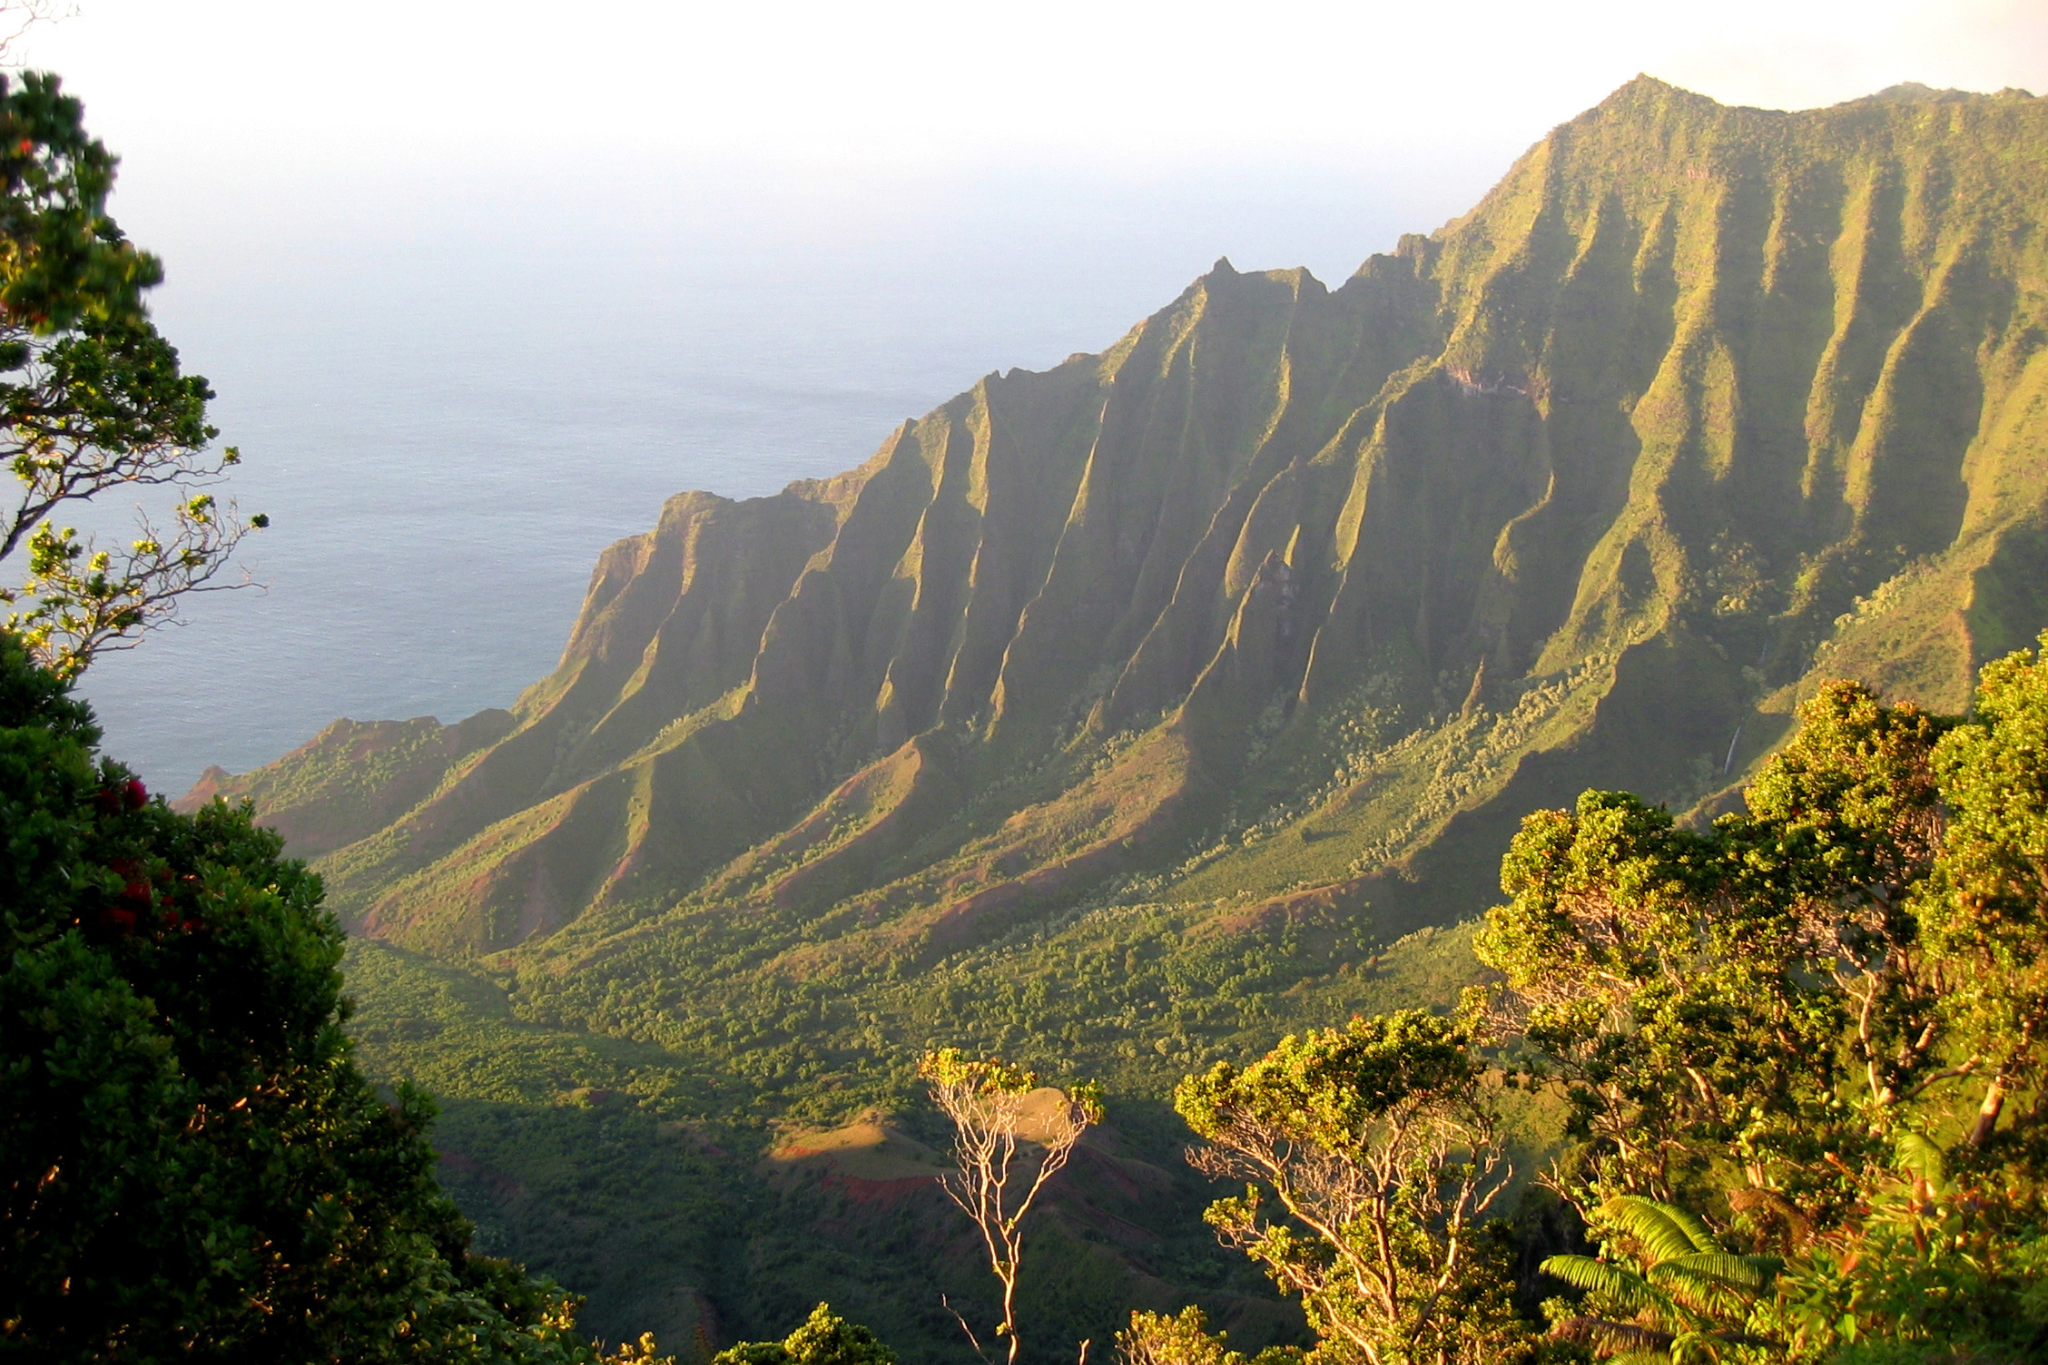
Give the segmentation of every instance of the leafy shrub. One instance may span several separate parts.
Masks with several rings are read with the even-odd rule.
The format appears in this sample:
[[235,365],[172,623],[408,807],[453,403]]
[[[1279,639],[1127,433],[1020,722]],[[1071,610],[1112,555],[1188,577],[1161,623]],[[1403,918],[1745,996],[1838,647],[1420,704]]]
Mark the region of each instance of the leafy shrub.
[[781,1342],[749,1342],[736,1344],[715,1356],[712,1365],[895,1365],[895,1354],[866,1327],[849,1323],[832,1313],[829,1304],[820,1302],[803,1323]]
[[371,1361],[596,1361],[595,1350],[572,1335],[575,1298],[507,1263],[466,1254],[470,1228],[434,1182],[429,1100],[410,1090],[386,1104],[353,1064],[339,970],[343,940],[314,875],[281,855],[281,839],[219,802],[188,817],[151,798],[131,772],[95,754],[100,732],[61,679],[31,662],[18,639],[0,633],[0,1237],[0,1344],[42,1360],[150,1361],[167,1357]]

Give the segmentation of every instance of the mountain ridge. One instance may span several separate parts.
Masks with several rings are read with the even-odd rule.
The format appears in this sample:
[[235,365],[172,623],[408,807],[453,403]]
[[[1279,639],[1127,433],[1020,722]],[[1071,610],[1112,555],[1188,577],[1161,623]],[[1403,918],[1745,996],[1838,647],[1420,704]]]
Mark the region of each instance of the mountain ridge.
[[[603,554],[559,668],[514,704],[510,732],[409,764],[352,731],[240,780],[211,776],[194,795],[258,796],[312,854],[353,929],[458,958],[756,899],[854,926],[832,952],[805,945],[799,962],[913,951],[922,963],[1035,914],[1173,871],[1215,833],[1241,839],[1309,773],[1366,763],[1308,732],[1364,722],[1468,778],[1470,790],[1344,828],[1338,843],[1261,882],[1257,857],[1226,857],[1245,885],[1378,909],[1390,932],[1477,911],[1489,892],[1485,856],[1525,808],[1569,799],[1576,785],[1630,785],[1688,805],[1731,787],[1776,739],[1817,662],[1956,706],[1976,665],[2046,620],[2037,450],[2044,396],[2039,218],[2044,116],[2032,96],[1900,91],[1802,114],[1730,108],[1642,76],[1540,141],[1471,212],[1326,286],[1303,270],[1239,273],[1226,259],[1104,353],[996,375],[894,432],[863,466],[744,502],[693,492],[670,500],[656,528]],[[1352,812],[1405,771],[1392,756],[1332,798]],[[362,834],[363,806],[397,817]]]

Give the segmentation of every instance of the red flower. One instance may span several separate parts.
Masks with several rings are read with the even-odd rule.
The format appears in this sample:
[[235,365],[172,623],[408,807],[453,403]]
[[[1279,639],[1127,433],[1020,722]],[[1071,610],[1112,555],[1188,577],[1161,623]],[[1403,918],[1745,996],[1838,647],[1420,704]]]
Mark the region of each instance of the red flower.
[[126,808],[132,811],[141,809],[148,802],[148,794],[144,783],[138,778],[131,778],[124,786],[122,793]]

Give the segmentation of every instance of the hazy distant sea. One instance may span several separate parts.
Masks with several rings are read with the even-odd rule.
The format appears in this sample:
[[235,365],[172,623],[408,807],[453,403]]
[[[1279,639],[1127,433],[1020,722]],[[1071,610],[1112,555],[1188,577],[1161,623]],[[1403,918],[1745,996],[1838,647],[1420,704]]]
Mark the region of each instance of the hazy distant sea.
[[108,731],[107,748],[168,794],[184,790],[209,763],[244,772],[303,742],[334,718],[459,717],[510,701],[555,665],[599,549],[651,525],[665,496],[694,487],[742,498],[857,465],[902,418],[921,414],[993,369],[1048,367],[1076,350],[1101,350],[1226,253],[1241,270],[1307,264],[1332,286],[1404,230],[1428,230],[1472,202],[1501,165],[1457,168],[1237,167],[1133,177],[1032,173],[880,177],[818,189],[703,171],[607,204],[603,183],[574,204],[481,185],[444,186],[326,213],[317,199],[249,223],[132,193],[116,207],[132,236],[163,254],[171,275],[154,308],[161,327],[218,390],[214,419],[246,458],[231,487],[242,507],[274,518],[244,557],[264,589],[211,595],[136,650],[98,661],[83,686]]

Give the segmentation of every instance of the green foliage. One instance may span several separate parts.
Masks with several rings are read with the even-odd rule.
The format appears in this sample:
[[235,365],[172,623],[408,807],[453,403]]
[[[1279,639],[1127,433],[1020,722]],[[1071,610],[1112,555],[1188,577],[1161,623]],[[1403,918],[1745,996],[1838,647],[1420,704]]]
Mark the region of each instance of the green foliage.
[[[614,1338],[650,1323],[669,1342],[688,1341],[696,1318],[663,1296],[678,1281],[708,1295],[725,1330],[750,1338],[777,1333],[822,1295],[882,1333],[907,1361],[956,1359],[962,1337],[936,1296],[982,1313],[985,1276],[959,1246],[942,1255],[933,1239],[964,1227],[933,1188],[928,1203],[887,1204],[830,1186],[765,1184],[756,1163],[778,1120],[828,1128],[875,1106],[936,1147],[945,1133],[924,1126],[916,1061],[944,1029],[984,1057],[1008,1039],[1021,1070],[1105,1075],[1113,1137],[1142,1183],[1070,1167],[1057,1198],[1037,1219],[1019,1290],[1019,1317],[1045,1360],[1070,1359],[1071,1342],[1091,1336],[1099,1353],[1130,1310],[1167,1286],[1231,1315],[1248,1352],[1301,1331],[1250,1265],[1220,1249],[1199,1215],[1214,1193],[1181,1159],[1188,1131],[1161,1100],[1187,1069],[1230,1055],[1255,1054],[1323,1019],[1423,1005],[1447,1010],[1471,975],[1470,926],[1379,943],[1302,922],[1228,937],[1184,934],[1190,917],[1150,906],[1099,912],[955,956],[927,977],[835,980],[836,1000],[817,987],[786,982],[773,998],[731,975],[663,976],[660,998],[686,1001],[703,1031],[586,1032],[570,1007],[587,989],[621,1021],[635,1019],[647,995],[630,990],[646,960],[631,955],[549,983],[439,962],[368,939],[351,942],[346,970],[360,1009],[351,1022],[366,1069],[389,1084],[409,1076],[445,1098],[436,1144],[454,1155],[441,1176],[479,1227],[479,1246],[523,1259],[591,1297],[580,1323]],[[791,1060],[780,1074],[745,1067],[760,1034],[802,1012],[803,1030],[770,1035]]]
[[[1807,896],[1853,895],[1882,901],[1895,914],[1904,889],[1925,875],[1941,833],[1940,793],[1930,759],[1932,748],[1955,722],[1928,714],[1910,702],[1884,706],[1869,689],[1836,681],[1820,686],[1799,711],[1800,727],[1789,743],[1773,756],[1743,794],[1749,812],[1773,833],[1777,860],[1759,870]],[[1887,921],[1879,932],[1895,936],[1897,927]],[[1751,860],[1763,856],[1763,849],[1744,850]]]
[[1886,707],[1856,684],[1824,686],[1801,709],[1802,729],[1751,785],[1748,813],[1722,817],[1704,834],[1680,828],[1668,812],[1623,794],[1586,793],[1574,813],[1542,812],[1526,819],[1503,864],[1502,887],[1513,899],[1491,913],[1474,949],[1507,978],[1495,999],[1494,1026],[1523,1037],[1532,1074],[1558,1083],[1572,1106],[1578,1177],[1607,1188],[1696,1203],[1740,1170],[1749,1206],[1806,1225],[1839,1217],[1858,1191],[1843,1162],[1881,1159],[1903,1100],[1938,1069],[1940,998],[1957,970],[1953,955],[1929,954],[1910,903],[1937,864],[1943,794],[1933,767],[1938,744],[1951,724],[1906,705]]
[[1729,1253],[1698,1218],[1681,1208],[1636,1196],[1622,1195],[1605,1201],[1595,1222],[1610,1252],[1597,1259],[1577,1255],[1553,1256],[1542,1262],[1544,1272],[1583,1292],[1591,1313],[1563,1317],[1553,1325],[1553,1335],[1594,1345],[1607,1355],[1623,1350],[1676,1362],[1722,1360],[1743,1346],[1765,1344],[1745,1330],[1754,1307],[1768,1291],[1781,1266],[1778,1258]]
[[2031,1169],[2048,1175],[2048,1138],[2039,1131],[2048,1106],[2042,1058],[2048,1053],[2048,658],[2023,650],[1987,667],[1968,721],[1943,738],[1933,757],[1947,816],[1941,855],[1913,903],[1929,952],[1948,965],[1942,1005],[1946,1021],[1989,1079],[1970,1137],[1974,1146],[1991,1144],[2003,1107],[2012,1093],[2026,1088],[2037,1093],[2030,1119],[1999,1140],[2023,1146]]
[[[1225,1062],[1182,1082],[1175,1107],[1207,1145],[1189,1158],[1205,1175],[1251,1181],[1244,1195],[1213,1203],[1206,1217],[1226,1244],[1243,1249],[1285,1291],[1299,1296],[1320,1339],[1317,1359],[1394,1365],[1492,1362],[1525,1350],[1529,1342],[1509,1303],[1503,1225],[1481,1223],[1510,1177],[1483,1071],[1460,1024],[1422,1011],[1407,1011],[1283,1040],[1271,1053],[1241,1070]],[[1262,1212],[1267,1190],[1282,1208],[1277,1218]]]
[[[1695,832],[1629,794],[1586,792],[1574,810],[1528,816],[1501,866],[1509,903],[1492,911],[1474,949],[1504,979],[1470,995],[1465,1023],[1402,1015],[1292,1040],[1242,1073],[1227,1064],[1183,1083],[1178,1106],[1192,1127],[1235,1158],[1212,1173],[1263,1176],[1308,1237],[1258,1218],[1259,1191],[1216,1205],[1211,1221],[1308,1301],[1323,1347],[1389,1356],[1322,1302],[1317,1270],[1342,1264],[1357,1284],[1394,1273],[1422,1242],[1384,1235],[1365,1257],[1350,1248],[1370,1216],[1320,1216],[1299,1189],[1354,1188],[1385,1140],[1374,1122],[1405,1100],[1473,1084],[1469,1027],[1483,1028],[1527,1084],[1554,1089],[1569,1104],[1571,1145],[1547,1179],[1578,1206],[1602,1244],[1599,1256],[1551,1255],[1542,1269],[1581,1298],[1549,1304],[1553,1338],[1607,1358],[1674,1362],[1909,1358],[1934,1344],[1984,1360],[2021,1359],[2048,1340],[2039,1285],[2043,1012],[2048,796],[2048,663],[2025,651],[1987,667],[1969,718],[1947,721],[1843,683],[1820,688],[1801,710],[1802,728],[1750,786],[1748,808]],[[1401,1188],[1410,1199],[1440,1178],[1418,1165]],[[1499,1290],[1501,1271],[1472,1266],[1477,1284]],[[2019,1119],[2007,1112],[2016,1095],[2033,1102]],[[1344,1165],[1327,1160],[1354,1133]]]
[[1757,1324],[1788,1345],[1791,1357],[1871,1365],[1883,1361],[1963,1359],[2005,1363],[2036,1359],[2048,1345],[2048,1243],[2035,1216],[2015,1219],[2010,1192],[1947,1173],[1946,1155],[1918,1133],[1902,1137],[1893,1174],[1873,1178],[1866,1212],[1858,1223],[1836,1236],[1824,1238],[1791,1264],[1775,1303],[1761,1306]]
[[929,1054],[919,1062],[919,1074],[939,1086],[956,1087],[979,1094],[1020,1096],[1036,1088],[1039,1082],[1036,1074],[998,1059],[971,1059],[957,1048],[945,1048]]
[[781,1342],[746,1342],[730,1347],[714,1356],[712,1365],[895,1365],[896,1355],[866,1327],[849,1323],[833,1313],[827,1303],[819,1303],[804,1323]]
[[1233,1123],[1246,1122],[1272,1129],[1287,1140],[1336,1151],[1362,1151],[1373,1143],[1376,1129],[1389,1113],[1463,1102],[1477,1084],[1479,1068],[1468,1051],[1470,1037],[1455,1023],[1424,1011],[1410,1010],[1391,1015],[1353,1019],[1344,1030],[1330,1029],[1284,1038],[1272,1052],[1241,1070],[1229,1063],[1219,1063],[1205,1075],[1186,1079],[1175,1092],[1176,1109],[1198,1135],[1211,1139]]
[[[14,507],[0,512],[0,562],[25,547],[27,571],[16,584],[0,584],[0,601],[16,607],[6,624],[38,659],[64,673],[78,672],[99,649],[130,643],[137,632],[174,610],[181,595],[208,586],[245,532],[268,524],[260,514],[244,522],[206,490],[240,459],[232,446],[214,457],[204,451],[217,432],[204,419],[211,392],[203,378],[181,374],[176,352],[144,315],[143,293],[163,278],[159,261],[128,243],[106,211],[116,159],[84,131],[82,107],[51,75],[31,72],[0,81],[0,377],[0,457],[21,485]],[[126,550],[106,550],[47,519],[66,505],[112,490],[161,487],[176,493],[167,528],[144,521]]]
[[[1945,721],[1844,683],[1823,688],[1802,708],[1802,729],[1750,787],[1748,809],[1695,834],[1632,798],[1589,792],[1575,812],[1530,816],[1502,868],[1510,903],[1493,911],[1476,947],[1504,975],[1487,1016],[1533,1083],[1558,1086],[1572,1105],[1575,1149],[1554,1177],[1608,1243],[1600,1258],[1551,1257],[1544,1269],[1586,1294],[1586,1312],[1564,1310],[1557,1332],[1608,1354],[1791,1359],[1919,1359],[1937,1344],[1962,1359],[2022,1359],[2048,1342],[2040,1293],[2044,1007],[2043,862],[2048,836],[2048,663],[2024,650],[1986,668],[1969,717]],[[1723,1233],[1668,1201],[1677,1191]],[[1749,1253],[1724,1251],[1724,1236],[1748,1241]]]
[[1132,1313],[1128,1327],[1117,1331],[1116,1344],[1119,1356],[1125,1365],[1245,1365],[1245,1356],[1227,1348],[1227,1333],[1208,1333],[1206,1316],[1200,1307],[1191,1305],[1176,1315],[1139,1310]]
[[0,914],[0,1342],[47,1360],[316,1359],[533,1362],[595,1360],[570,1330],[575,1299],[505,1263],[465,1254],[469,1228],[433,1181],[426,1098],[406,1088],[387,1105],[356,1070],[342,1025],[341,934],[320,907],[319,879],[281,856],[279,839],[218,802],[188,817],[172,812],[120,766],[94,757],[97,729],[54,672],[34,667],[19,641],[0,633]]
[[1851,1141],[1837,1107],[1837,1040],[1848,1023],[1841,998],[1811,972],[1817,953],[1792,907],[1778,894],[1755,895],[1745,856],[1753,840],[1727,826],[1705,836],[1678,828],[1669,813],[1624,794],[1586,793],[1573,813],[1547,812],[1528,817],[1503,863],[1502,886],[1514,899],[1492,912],[1474,947],[1482,961],[1507,977],[1492,1016],[1493,1028],[1524,1039],[1531,1073],[1558,1084],[1571,1107],[1575,1180],[1596,1180],[1607,1190],[1693,1199],[1723,1174],[1716,1167],[1734,1149],[1804,1204],[1819,1206],[1846,1197],[1821,1153]]
[[[985,1098],[1025,1096],[1041,1085],[1036,1073],[995,1058],[980,1059],[970,1058],[957,1048],[944,1048],[928,1054],[919,1061],[918,1074],[938,1088]],[[1101,1085],[1092,1081],[1081,1081],[1064,1093],[1078,1123],[1083,1125],[1101,1122],[1104,1115]]]
[[1228,1332],[1208,1333],[1206,1315],[1200,1307],[1191,1305],[1176,1314],[1140,1310],[1132,1312],[1128,1327],[1118,1330],[1115,1340],[1119,1359],[1126,1365],[1299,1365],[1306,1355],[1298,1347],[1270,1346],[1251,1358],[1228,1348]]

